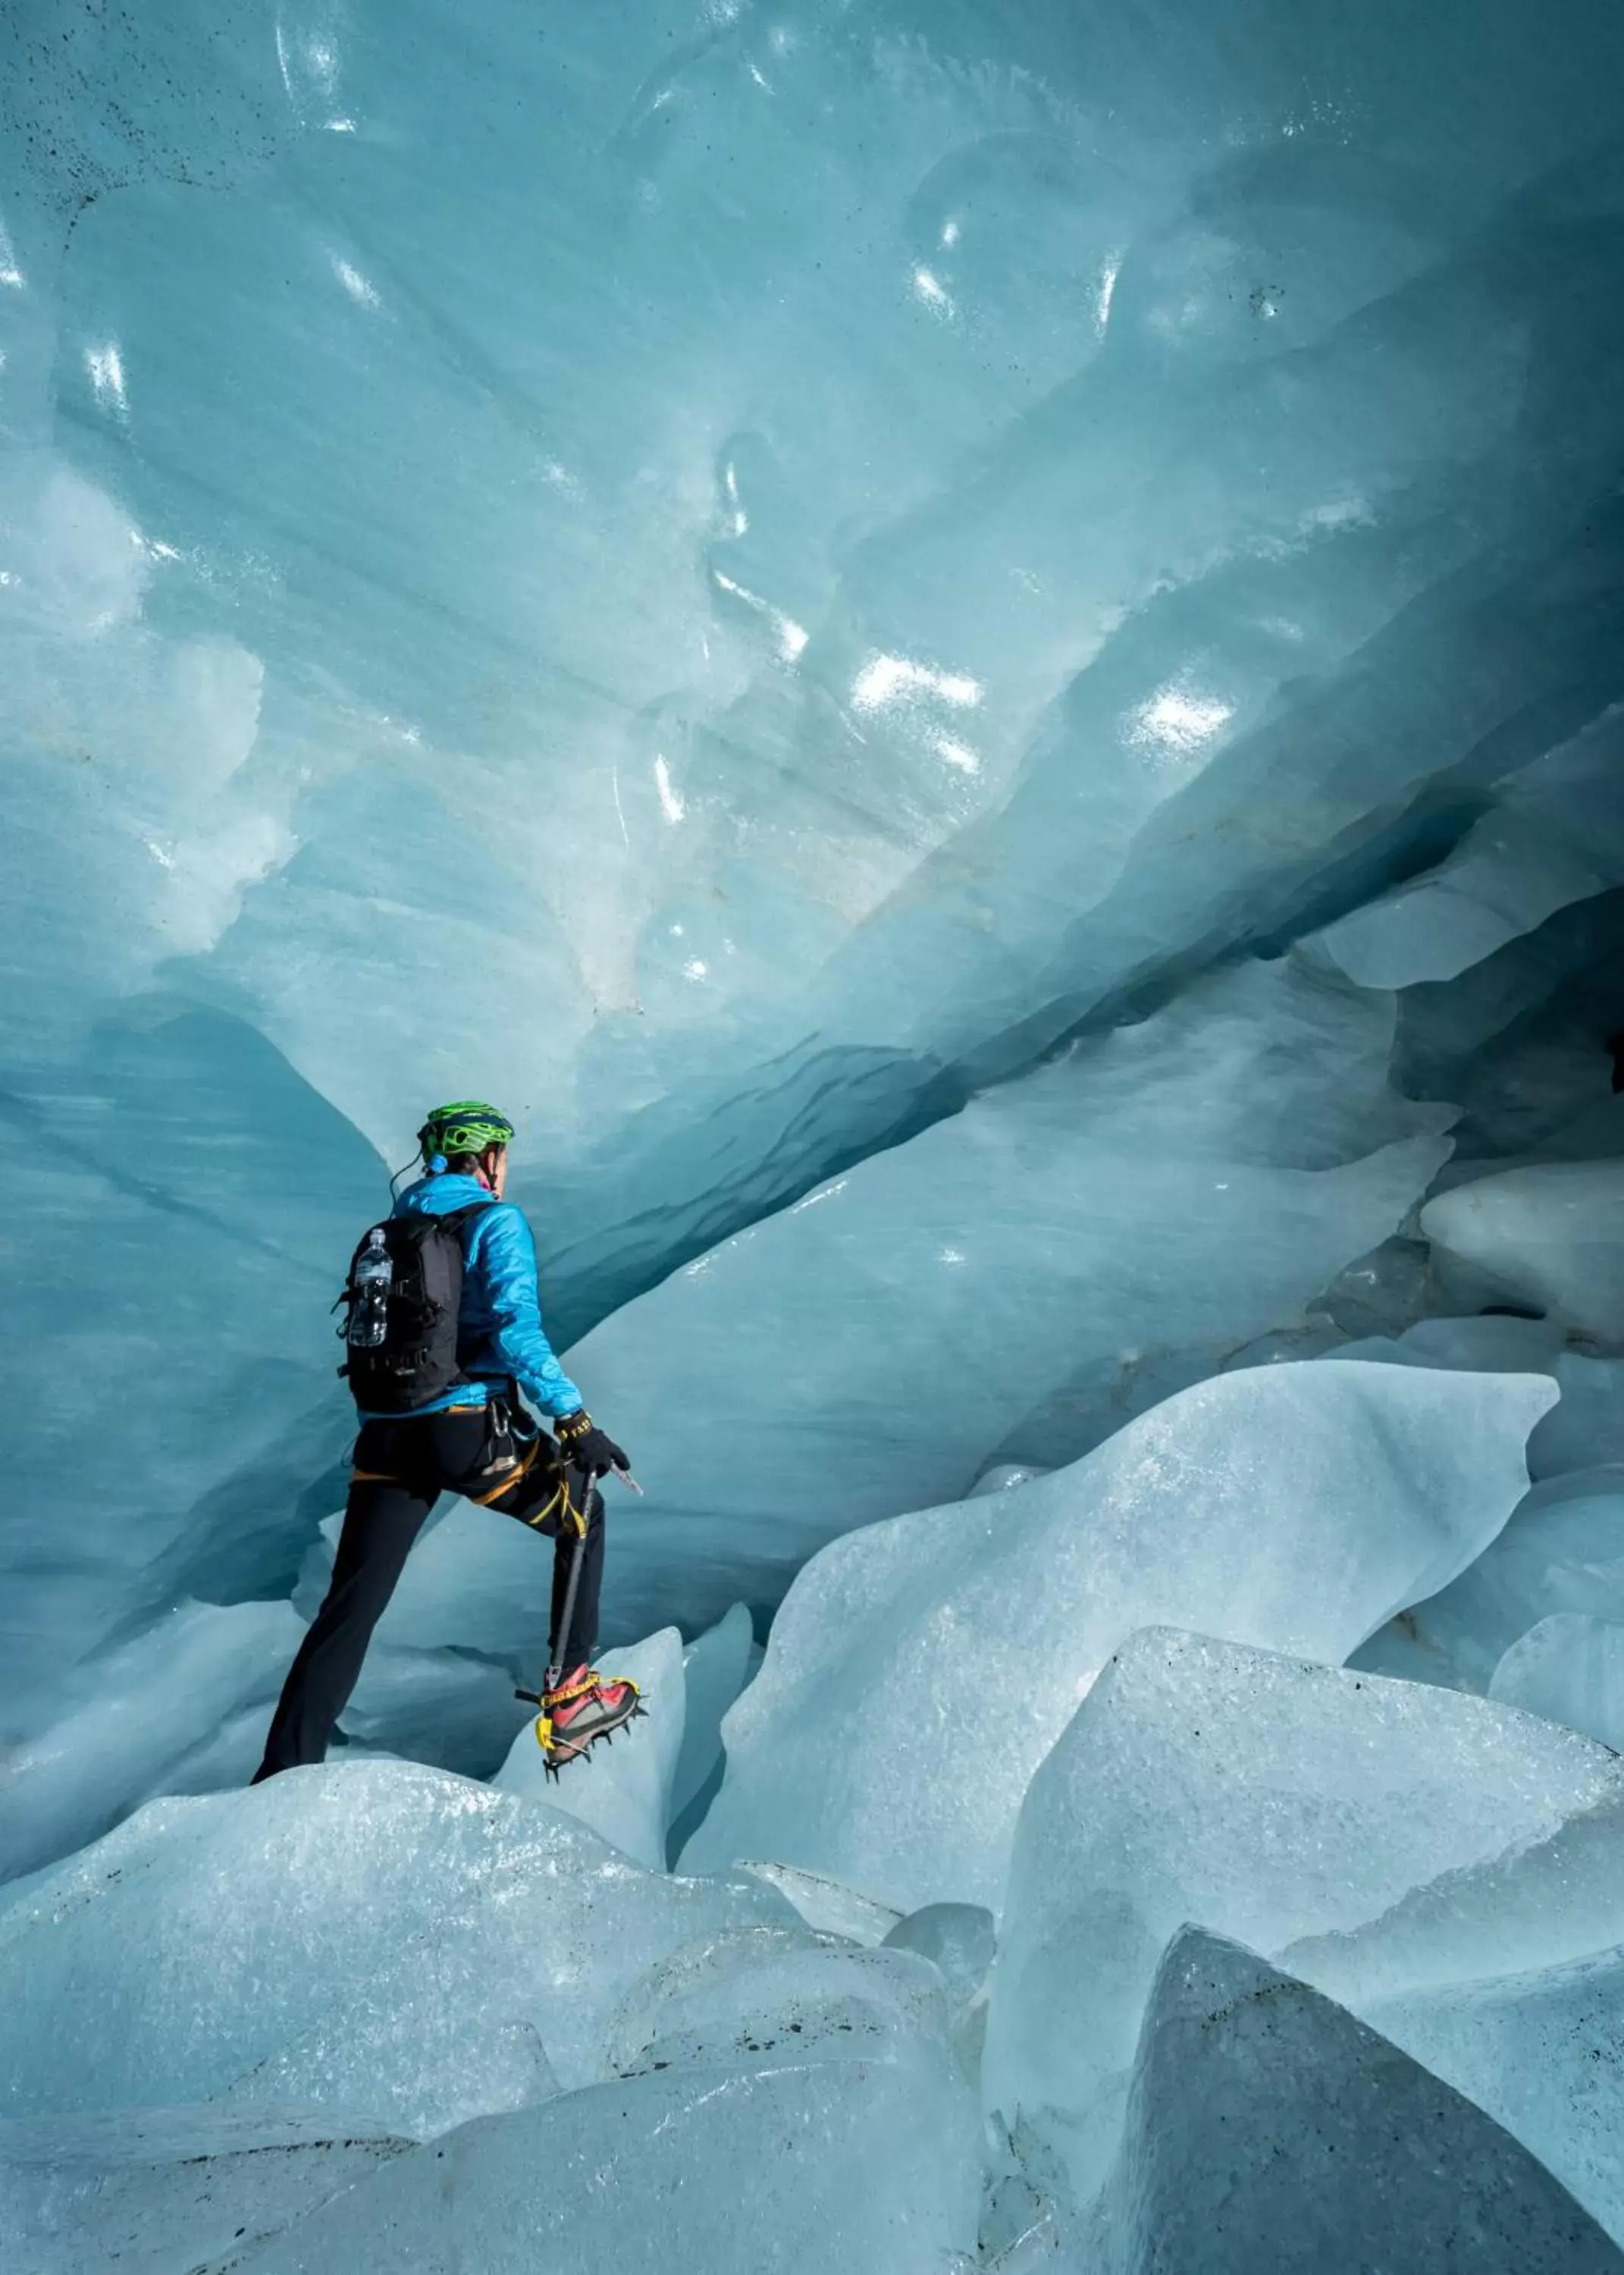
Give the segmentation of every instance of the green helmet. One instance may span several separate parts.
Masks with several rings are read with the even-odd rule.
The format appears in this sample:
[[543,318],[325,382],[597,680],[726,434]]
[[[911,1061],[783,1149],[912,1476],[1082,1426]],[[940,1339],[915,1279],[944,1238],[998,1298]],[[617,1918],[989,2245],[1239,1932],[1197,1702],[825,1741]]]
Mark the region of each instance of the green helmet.
[[492,1146],[506,1146],[516,1134],[512,1123],[490,1105],[473,1100],[445,1104],[431,1110],[418,1134],[423,1160],[427,1163],[437,1155],[480,1154]]

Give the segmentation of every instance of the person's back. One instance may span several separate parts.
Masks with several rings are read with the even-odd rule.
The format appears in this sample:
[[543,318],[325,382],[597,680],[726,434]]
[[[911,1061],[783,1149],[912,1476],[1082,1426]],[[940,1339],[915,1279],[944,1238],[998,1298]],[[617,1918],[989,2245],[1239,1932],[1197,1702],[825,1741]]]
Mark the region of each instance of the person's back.
[[[564,1420],[582,1410],[581,1395],[558,1364],[540,1322],[535,1244],[526,1219],[480,1168],[452,1167],[449,1160],[444,1168],[431,1170],[400,1195],[394,1206],[396,1217],[448,1217],[470,1213],[459,1228],[464,1264],[457,1337],[457,1361],[468,1380],[413,1410],[426,1412],[449,1404],[476,1402],[517,1381],[544,1413]],[[457,1163],[479,1160],[464,1152],[449,1158]],[[496,1173],[505,1183],[505,1160]]]
[[[554,1766],[577,1757],[638,1711],[633,1685],[601,1682],[591,1669],[603,1568],[603,1502],[589,1481],[628,1464],[623,1452],[591,1422],[578,1390],[559,1364],[541,1325],[534,1243],[524,1213],[503,1199],[511,1123],[483,1102],[464,1101],[434,1110],[418,1135],[426,1174],[396,1201],[392,1219],[451,1219],[460,1268],[455,1354],[430,1395],[417,1400],[412,1387],[436,1307],[389,1291],[389,1227],[376,1228],[358,1251],[348,1289],[351,1376],[361,1427],[331,1584],[285,1682],[255,1783],[286,1768],[321,1761],[412,1546],[441,1492],[455,1492],[555,1538],[551,1665],[563,1672],[541,1698],[542,1725]],[[363,1255],[380,1259],[381,1312],[361,1270]],[[554,1424],[550,1436],[526,1410],[525,1398]],[[588,1481],[578,1493],[570,1484],[572,1466]],[[364,1347],[358,1347],[356,1321],[367,1318]]]

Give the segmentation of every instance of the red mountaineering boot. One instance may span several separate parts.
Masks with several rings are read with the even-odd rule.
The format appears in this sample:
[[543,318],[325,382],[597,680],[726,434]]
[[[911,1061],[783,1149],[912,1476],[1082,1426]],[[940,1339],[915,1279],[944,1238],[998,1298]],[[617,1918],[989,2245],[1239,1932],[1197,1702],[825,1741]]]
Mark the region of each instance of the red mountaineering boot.
[[585,1663],[563,1675],[557,1686],[544,1695],[536,1734],[548,1756],[548,1768],[555,1774],[568,1762],[584,1756],[599,1738],[607,1739],[645,1711],[638,1686],[627,1679],[605,1679]]

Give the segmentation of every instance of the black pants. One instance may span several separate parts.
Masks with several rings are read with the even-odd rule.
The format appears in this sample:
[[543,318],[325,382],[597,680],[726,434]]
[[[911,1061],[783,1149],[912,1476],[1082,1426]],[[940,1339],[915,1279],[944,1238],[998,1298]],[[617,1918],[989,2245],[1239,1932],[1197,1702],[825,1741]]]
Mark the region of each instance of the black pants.
[[[505,1404],[365,1424],[357,1440],[354,1469],[329,1589],[287,1675],[254,1783],[293,1766],[321,1762],[359,1677],[373,1631],[393,1592],[410,1550],[441,1493],[453,1492],[524,1522],[555,1539],[551,1630],[555,1640],[580,1523],[581,1486],[564,1467],[556,1444],[546,1432],[517,1431]],[[596,1638],[604,1554],[603,1496],[591,1493],[581,1572],[569,1636],[555,1642],[551,1656],[570,1669],[589,1659]]]

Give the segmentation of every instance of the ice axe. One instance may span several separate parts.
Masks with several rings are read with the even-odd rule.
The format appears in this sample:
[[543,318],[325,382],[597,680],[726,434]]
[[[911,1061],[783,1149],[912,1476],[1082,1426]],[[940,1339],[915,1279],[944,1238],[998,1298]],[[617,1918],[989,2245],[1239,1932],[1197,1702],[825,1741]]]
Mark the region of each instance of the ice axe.
[[[590,1517],[591,1499],[596,1484],[589,1470],[583,1469],[580,1473],[584,1484],[581,1530],[576,1534],[560,1621],[549,1643],[549,1657],[542,1695],[516,1689],[515,1698],[545,1708],[546,1695],[558,1689],[564,1669],[560,1658],[570,1633],[577,1599]],[[628,1471],[616,1471],[635,1491],[641,1491]],[[568,1485],[566,1480],[565,1495],[568,1500]]]

